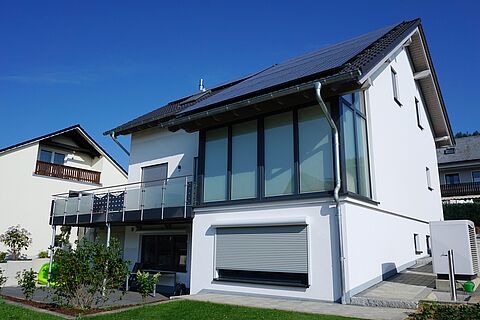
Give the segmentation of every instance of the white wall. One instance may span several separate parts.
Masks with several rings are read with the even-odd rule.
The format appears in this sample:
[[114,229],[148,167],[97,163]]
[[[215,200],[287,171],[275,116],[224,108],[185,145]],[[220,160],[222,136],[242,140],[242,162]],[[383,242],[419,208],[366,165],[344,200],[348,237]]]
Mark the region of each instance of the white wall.
[[[197,155],[198,145],[198,133],[188,133],[182,130],[172,133],[166,129],[155,128],[132,134],[131,141],[131,153],[128,172],[128,178],[129,182],[136,182],[141,181],[142,167],[164,163],[168,163],[168,177],[193,175],[193,163],[194,159]],[[178,168],[179,164],[181,167],[180,171]]]
[[[335,216],[332,204],[306,201],[293,201],[244,206],[234,206],[205,209],[196,208],[193,227],[191,293],[195,294],[204,289],[240,292],[252,294],[261,294],[331,301],[339,298],[338,258]],[[226,224],[233,224],[243,221],[247,223],[259,222],[262,218],[262,225],[273,224],[277,222],[292,219],[304,219],[308,225],[309,259],[309,280],[310,286],[306,288],[301,288],[274,286],[254,284],[244,284],[221,282],[213,282],[214,274],[215,228],[211,225]]]
[[[38,175],[34,174],[39,148],[39,143],[33,143],[10,151],[0,155],[0,233],[5,232],[8,227],[18,224],[28,230],[32,235],[33,242],[29,250],[24,252],[30,257],[34,257],[41,251],[47,249],[51,241],[51,228],[48,223],[49,219],[52,194],[64,193],[70,190],[84,190],[98,187],[97,185]],[[101,170],[101,183],[106,185],[126,183],[126,177],[107,160],[103,159],[104,164]],[[8,249],[0,243],[0,252]],[[76,235],[75,227],[72,231],[72,235]]]

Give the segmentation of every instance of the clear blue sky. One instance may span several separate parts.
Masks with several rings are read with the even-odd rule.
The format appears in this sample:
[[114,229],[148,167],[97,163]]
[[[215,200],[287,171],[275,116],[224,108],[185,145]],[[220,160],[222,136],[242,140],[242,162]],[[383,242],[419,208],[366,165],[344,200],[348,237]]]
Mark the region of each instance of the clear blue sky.
[[207,87],[257,70],[300,54],[379,28],[417,17],[421,18],[454,131],[472,131],[480,129],[479,76],[480,43],[479,6],[475,1],[322,1],[236,1],[231,4],[201,0],[182,4],[178,1],[14,1],[0,0],[0,148],[78,123],[126,167],[127,157],[102,132],[149,111],[169,101],[196,91],[199,77],[205,78]]

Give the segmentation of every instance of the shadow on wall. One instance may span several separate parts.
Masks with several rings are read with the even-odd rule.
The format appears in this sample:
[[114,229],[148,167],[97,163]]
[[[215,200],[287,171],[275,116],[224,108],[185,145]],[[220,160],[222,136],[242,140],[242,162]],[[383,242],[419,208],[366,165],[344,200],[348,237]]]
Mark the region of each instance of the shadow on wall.
[[382,263],[382,281],[383,281],[393,276],[398,273],[398,271],[396,267],[396,264],[392,262],[388,262],[386,263]]

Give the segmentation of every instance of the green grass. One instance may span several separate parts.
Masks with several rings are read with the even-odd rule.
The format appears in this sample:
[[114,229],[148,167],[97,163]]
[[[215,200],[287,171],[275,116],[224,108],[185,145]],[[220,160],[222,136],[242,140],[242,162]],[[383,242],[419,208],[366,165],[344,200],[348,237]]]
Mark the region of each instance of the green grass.
[[[90,319],[101,320],[128,320],[135,319],[176,320],[221,320],[249,320],[253,319],[270,320],[288,320],[292,319],[299,320],[345,320],[354,318],[348,318],[335,316],[319,315],[264,309],[240,307],[236,306],[184,300],[179,300],[171,302],[157,305],[145,306],[130,310],[112,314],[97,316]],[[31,311],[24,308],[7,304],[0,301],[0,319],[31,320],[29,319],[42,320],[59,320],[60,318],[45,314]]]

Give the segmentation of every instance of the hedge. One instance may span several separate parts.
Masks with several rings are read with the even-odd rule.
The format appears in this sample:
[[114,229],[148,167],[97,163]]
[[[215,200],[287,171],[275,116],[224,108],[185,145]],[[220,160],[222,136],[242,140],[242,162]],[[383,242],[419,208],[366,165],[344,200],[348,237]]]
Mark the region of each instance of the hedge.
[[458,204],[443,204],[444,220],[471,220],[476,226],[480,226],[480,203],[476,203]]

